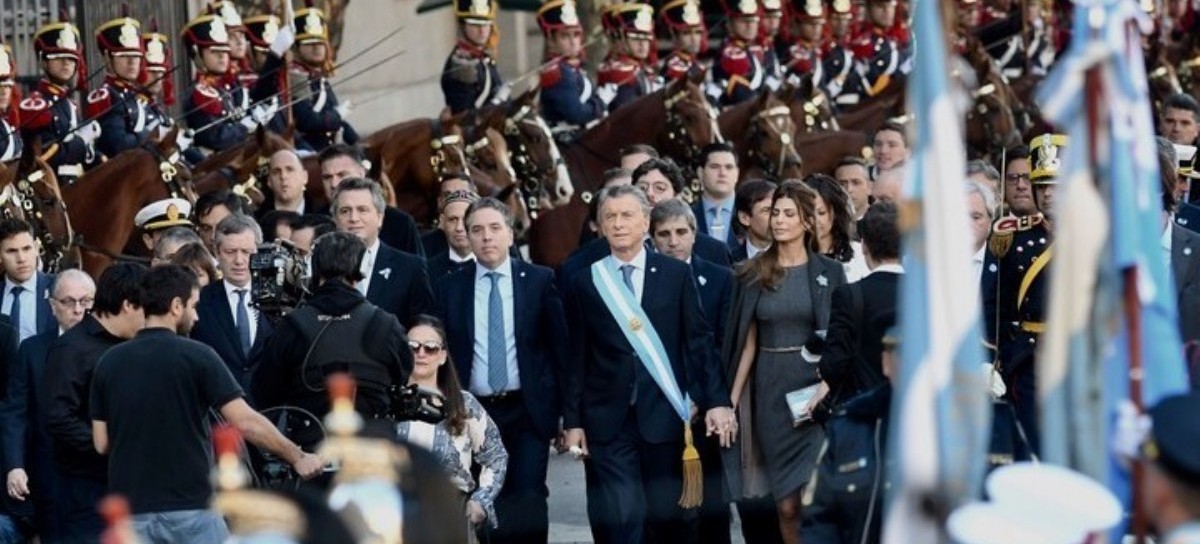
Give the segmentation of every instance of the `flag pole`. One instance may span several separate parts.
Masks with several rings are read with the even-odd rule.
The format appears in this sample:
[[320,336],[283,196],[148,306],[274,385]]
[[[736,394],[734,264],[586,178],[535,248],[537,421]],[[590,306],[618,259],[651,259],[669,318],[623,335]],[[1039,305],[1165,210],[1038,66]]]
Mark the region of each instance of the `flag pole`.
[[[285,94],[281,102],[286,103],[290,101],[290,64],[292,56],[291,48],[283,53],[282,62],[283,63],[280,69],[280,88],[283,89]],[[293,10],[291,4],[291,0],[279,0],[281,17],[288,19],[280,22],[292,28],[293,38],[295,34]],[[286,131],[290,132],[294,132],[295,125],[293,109],[289,103],[285,108]],[[332,51],[331,47],[327,47],[326,55],[332,55]]]

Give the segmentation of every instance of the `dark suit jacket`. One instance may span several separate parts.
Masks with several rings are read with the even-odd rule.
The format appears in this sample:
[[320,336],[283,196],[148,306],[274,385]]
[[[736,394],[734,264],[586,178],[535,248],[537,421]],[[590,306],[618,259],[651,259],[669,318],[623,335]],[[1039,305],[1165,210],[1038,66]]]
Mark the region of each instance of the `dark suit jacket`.
[[724,340],[725,329],[730,309],[733,287],[733,275],[729,268],[716,265],[711,262],[694,255],[691,261],[692,272],[700,296],[701,306],[704,312],[705,319],[714,334],[716,350],[718,354]]
[[[37,326],[36,330],[38,334],[57,329],[57,322],[52,313],[49,301],[51,290],[55,280],[55,275],[38,272],[37,277],[36,310]],[[13,285],[5,278],[0,284],[0,296],[9,291]]]
[[249,354],[243,353],[234,321],[231,305],[226,295],[224,281],[215,281],[201,289],[197,307],[198,320],[191,333],[191,338],[207,345],[214,349],[227,366],[244,391],[249,391],[249,385],[257,355],[263,348],[273,331],[273,326],[265,315],[258,315],[255,339]]
[[[704,207],[704,203],[703,199],[699,199],[691,206],[696,219],[697,229],[698,234],[703,234],[707,236],[709,231],[707,223],[707,215]],[[730,219],[730,225],[726,225],[726,233],[725,240],[722,241],[727,247],[726,251],[737,244],[737,238],[734,232],[733,223],[737,221],[736,209],[733,209]]]
[[366,298],[370,302],[396,316],[406,328],[413,318],[420,314],[432,314],[435,308],[430,279],[423,259],[390,247],[385,243],[381,243],[374,264]]
[[[383,243],[395,249],[421,257],[425,257],[426,253],[423,247],[420,232],[412,216],[403,211],[388,205],[385,210],[379,238]],[[330,208],[326,206],[319,210],[315,210],[311,213],[318,213],[333,217]]]
[[52,461],[53,442],[47,430],[45,419],[46,399],[40,396],[50,346],[59,335],[56,328],[27,339],[21,343],[16,355],[5,359],[8,381],[5,398],[0,403],[0,443],[3,449],[3,471],[6,475],[13,468],[24,468],[32,481],[31,487],[35,494],[41,493],[44,498],[52,498],[56,473]]
[[444,232],[437,228],[434,229],[422,235],[420,239],[427,260],[430,256],[434,256],[445,253],[449,250],[448,241]]
[[456,262],[451,260],[447,251],[444,251],[426,259],[426,269],[430,280],[435,286],[439,279],[466,266],[470,262]]
[[[561,410],[562,371],[568,357],[568,334],[563,303],[554,284],[553,272],[545,267],[513,260],[513,314],[518,370],[524,404],[540,434],[548,440],[555,435]],[[472,262],[436,282],[436,295],[441,317],[445,323],[449,348],[462,386],[467,389],[471,381],[474,356],[475,322],[475,283],[478,264]]]
[[[595,262],[611,254],[611,250],[605,238],[595,238],[574,251],[559,267],[558,280],[560,291],[566,292],[567,288],[571,284],[573,276],[578,272],[585,269]],[[713,264],[725,267],[730,267],[732,263],[728,246],[705,234],[698,231],[696,235],[696,241],[693,247],[693,254]],[[654,253],[652,243],[647,242],[647,247]]]
[[[873,272],[854,284],[843,285],[832,292],[831,315],[824,349],[819,366],[822,376],[835,395],[831,400],[836,404],[885,382],[881,367],[882,339],[886,332],[894,323],[900,274],[888,272]],[[851,295],[854,289],[860,290],[862,315],[857,314]]]
[[1172,226],[1171,271],[1176,291],[1180,333],[1183,341],[1200,340],[1200,234],[1177,226]]
[[[621,329],[622,324],[607,309],[587,269],[573,277],[568,316],[572,335],[563,421],[564,428],[583,428],[589,440],[604,442],[616,437],[636,389],[635,407],[641,437],[652,444],[680,441],[682,424],[677,414],[643,366]],[[641,305],[660,337],[677,382],[702,413],[711,408],[730,405],[728,391],[712,351],[713,340],[700,308],[699,297],[687,263],[654,253],[648,252]]]
[[1200,206],[1190,203],[1184,203],[1179,205],[1175,213],[1174,220],[1176,224],[1193,232],[1200,232]]

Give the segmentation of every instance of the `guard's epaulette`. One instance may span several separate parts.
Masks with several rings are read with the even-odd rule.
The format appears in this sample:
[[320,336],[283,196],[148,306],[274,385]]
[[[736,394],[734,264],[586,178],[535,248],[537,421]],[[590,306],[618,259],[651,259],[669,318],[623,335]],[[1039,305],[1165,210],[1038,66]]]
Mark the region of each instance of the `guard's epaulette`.
[[1016,233],[1029,230],[1043,222],[1044,216],[1040,213],[1026,216],[1018,216],[1008,215],[996,220],[992,225],[991,232],[988,242],[989,249],[996,258],[1003,258],[1011,247],[1013,239]]
[[94,90],[88,94],[85,110],[86,118],[93,119],[108,111],[112,106],[112,95],[107,86],[103,86]]
[[719,60],[720,66],[725,73],[731,75],[745,75],[749,73],[752,67],[752,63],[746,50],[732,45],[725,47]]
[[545,88],[552,87],[558,83],[563,77],[561,64],[556,58],[555,61],[548,63],[541,68],[540,73],[540,87]]

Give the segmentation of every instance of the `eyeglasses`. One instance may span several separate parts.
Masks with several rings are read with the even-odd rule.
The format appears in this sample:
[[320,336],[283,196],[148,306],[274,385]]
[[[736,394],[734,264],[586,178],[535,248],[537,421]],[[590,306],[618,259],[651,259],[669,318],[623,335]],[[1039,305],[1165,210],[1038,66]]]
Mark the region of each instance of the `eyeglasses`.
[[60,304],[68,308],[82,307],[84,309],[90,309],[94,303],[94,298],[84,298],[78,299],[67,297],[68,298],[53,299]]
[[421,342],[413,341],[409,341],[408,344],[411,350],[415,354],[423,350],[426,354],[438,354],[443,348],[442,344],[434,341]]
[[1016,183],[1022,181],[1030,181],[1031,179],[1030,173],[1006,173],[1005,177],[1006,181],[1012,183]]

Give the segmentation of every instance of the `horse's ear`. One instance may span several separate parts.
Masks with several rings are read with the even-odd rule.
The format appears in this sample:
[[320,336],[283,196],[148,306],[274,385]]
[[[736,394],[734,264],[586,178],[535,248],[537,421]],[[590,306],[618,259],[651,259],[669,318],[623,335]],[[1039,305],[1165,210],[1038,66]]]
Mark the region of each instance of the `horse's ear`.
[[444,107],[439,113],[438,118],[438,122],[445,123],[449,122],[452,117],[451,111],[448,107]]
[[175,125],[168,133],[168,134],[159,141],[156,145],[160,150],[165,152],[168,148],[176,144],[180,129],[179,125]]
[[263,126],[259,125],[255,130],[254,137],[257,145],[260,150],[265,149],[268,143],[267,133]]
[[30,172],[35,168],[36,160],[42,152],[41,137],[40,135],[25,140],[20,161],[19,161],[17,170],[18,174],[22,172]]
[[524,105],[532,106],[536,106],[538,102],[540,91],[540,87],[536,86],[521,94],[517,101],[518,102]]

